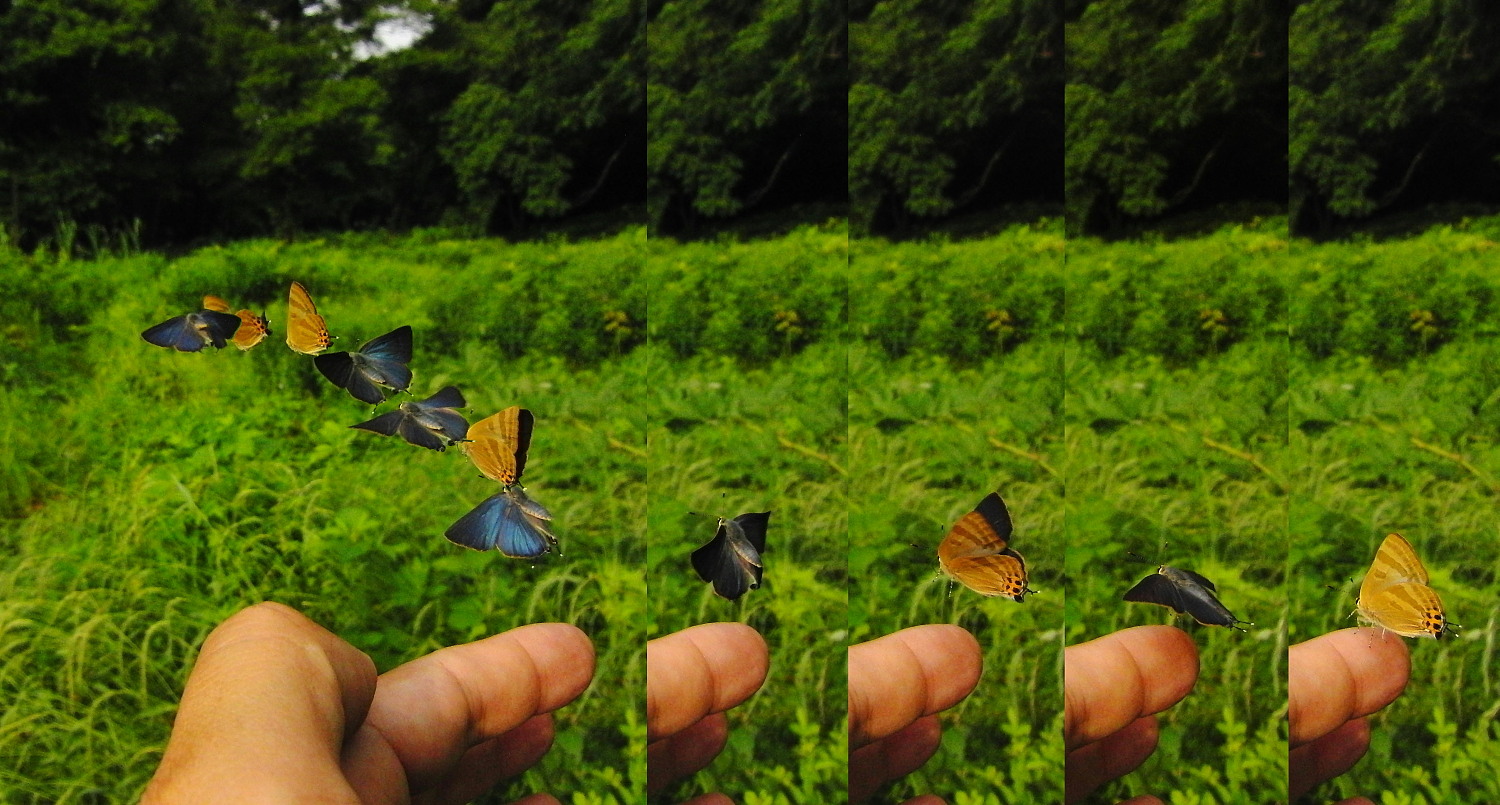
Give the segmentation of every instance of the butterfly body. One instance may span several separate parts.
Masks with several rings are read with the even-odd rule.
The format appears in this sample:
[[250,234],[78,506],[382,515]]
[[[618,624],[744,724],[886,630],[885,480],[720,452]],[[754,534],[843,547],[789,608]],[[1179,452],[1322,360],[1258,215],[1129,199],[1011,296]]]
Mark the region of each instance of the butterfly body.
[[1009,514],[999,494],[989,493],[976,508],[957,521],[938,547],[940,569],[948,576],[981,595],[1005,597],[1023,603],[1026,595],[1035,591],[1029,588],[1025,559],[1008,545],[1013,528]]
[[1398,534],[1390,534],[1383,541],[1361,585],[1356,611],[1362,620],[1406,637],[1438,638],[1452,630],[1438,595],[1428,584],[1429,576],[1410,543]]
[[230,314],[206,308],[173,318],[145,330],[142,334],[142,339],[154,345],[183,352],[197,352],[210,345],[216,348],[223,348],[229,339],[233,338],[241,323],[240,317]]
[[1238,620],[1217,598],[1215,584],[1193,571],[1162,565],[1157,572],[1143,579],[1124,594],[1123,601],[1149,603],[1166,607],[1180,614],[1186,614],[1202,625],[1223,626],[1246,631],[1237,624],[1250,622]]
[[399,434],[407,443],[442,452],[449,445],[465,440],[469,425],[462,415],[451,409],[465,406],[465,400],[457,388],[450,385],[423,401],[403,401],[397,409],[350,427],[366,430],[388,436]]
[[711,583],[716,594],[731,601],[737,600],[747,592],[760,586],[763,574],[763,561],[760,555],[764,552],[767,527],[771,511],[756,513],[745,513],[733,518],[718,518],[716,533],[712,540],[692,553],[691,560],[695,570],[703,581]]
[[395,390],[406,390],[412,381],[412,372],[406,365],[412,358],[411,326],[402,326],[390,332],[372,339],[355,352],[334,352],[315,356],[314,365],[331,382],[346,390],[357,399],[373,405],[384,401],[383,387]]

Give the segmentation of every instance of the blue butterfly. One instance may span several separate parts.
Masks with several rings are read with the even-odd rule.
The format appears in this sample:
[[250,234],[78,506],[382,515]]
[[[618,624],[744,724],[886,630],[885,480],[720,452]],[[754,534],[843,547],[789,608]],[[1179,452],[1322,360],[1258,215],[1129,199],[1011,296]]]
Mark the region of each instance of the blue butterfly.
[[763,572],[763,562],[761,556],[765,549],[766,531],[771,512],[745,513],[731,519],[719,518],[715,538],[691,554],[691,562],[702,581],[711,582],[715,593],[731,601],[760,586]]
[[519,485],[512,485],[487,499],[447,529],[445,535],[451,542],[477,550],[497,549],[504,555],[514,558],[534,558],[550,551],[557,546],[557,539],[548,529],[552,515],[538,503],[530,499]]
[[314,361],[318,370],[334,384],[345,389],[356,399],[374,405],[383,402],[385,398],[380,386],[405,391],[411,383],[413,373],[407,366],[412,357],[412,332],[410,326],[403,326],[366,342],[357,352],[334,352],[315,356]]
[[398,434],[410,444],[443,452],[447,446],[465,440],[469,425],[462,415],[453,410],[465,406],[465,398],[455,386],[448,386],[421,402],[410,401],[401,403],[398,410],[386,413],[351,427],[389,436]]
[[150,344],[183,352],[197,352],[210,345],[223,349],[227,340],[233,338],[242,321],[237,315],[206,309],[173,318],[145,330],[141,337]]

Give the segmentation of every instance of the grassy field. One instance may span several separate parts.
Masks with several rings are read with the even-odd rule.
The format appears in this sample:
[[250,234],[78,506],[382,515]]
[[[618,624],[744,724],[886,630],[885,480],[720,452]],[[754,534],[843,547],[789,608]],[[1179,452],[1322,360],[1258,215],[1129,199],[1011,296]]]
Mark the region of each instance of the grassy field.
[[[291,604],[370,654],[382,670],[434,649],[536,621],[567,621],[583,627],[595,641],[599,664],[592,688],[557,715],[558,745],[538,767],[491,797],[498,802],[532,790],[548,790],[573,802],[632,802],[644,783],[643,664],[645,481],[644,357],[629,329],[645,325],[644,288],[637,284],[644,238],[633,233],[596,243],[518,245],[415,238],[288,245],[255,241],[170,260],[150,255],[87,262],[5,259],[3,426],[3,563],[0,567],[0,702],[0,801],[126,801],[137,797],[160,757],[184,677],[206,632],[230,613],[259,600]],[[348,428],[370,414],[281,342],[289,280],[306,283],[344,349],[403,323],[415,328],[414,391],[421,397],[451,382],[465,390],[471,421],[511,404],[525,404],[538,416],[526,479],[531,494],[551,508],[564,552],[533,563],[460,549],[443,538],[444,529],[495,489],[456,450],[439,454]],[[195,307],[205,292],[268,313],[277,335],[249,352],[181,354],[146,345],[140,330]]]
[[1155,569],[1128,557],[1130,551],[1147,561],[1192,569],[1215,582],[1222,602],[1241,619],[1254,622],[1245,633],[1176,620],[1198,643],[1201,674],[1189,697],[1161,715],[1161,746],[1140,769],[1099,790],[1091,801],[1105,803],[1149,793],[1174,803],[1272,803],[1285,800],[1286,758],[1285,572],[1287,555],[1285,306],[1275,280],[1285,251],[1285,237],[1273,231],[1236,233],[1176,244],[1069,244],[1067,298],[1070,338],[1067,360],[1066,447],[1062,465],[1067,491],[1067,643],[1078,644],[1133,625],[1173,622],[1166,609],[1121,601],[1124,592]]
[[[850,621],[852,642],[862,642],[920,623],[955,623],[974,633],[983,650],[983,675],[975,693],[943,715],[944,745],[922,769],[879,793],[876,802],[897,802],[921,793],[935,793],[954,803],[1059,802],[1062,796],[1061,686],[1062,607],[1062,480],[1055,466],[1061,451],[1062,353],[1055,316],[1061,316],[1062,247],[1058,230],[1045,226],[1011,231],[993,239],[959,244],[855,244],[850,291],[857,340],[850,353]],[[1026,557],[1032,587],[1040,591],[1023,603],[982,597],[939,577],[935,550],[952,523],[994,490],[1006,501],[1015,523],[1014,547]]]
[[[757,629],[769,644],[771,663],[767,681],[757,694],[730,714],[730,739],[725,751],[706,770],[665,792],[659,800],[672,803],[706,791],[723,791],[740,803],[838,802],[846,792],[846,682],[845,678],[847,517],[845,279],[847,272],[847,235],[841,226],[805,231],[786,239],[748,244],[653,244],[648,270],[653,305],[647,414],[649,441],[648,637],[654,638],[704,622],[741,621]],[[715,522],[690,511],[727,516],[771,510],[762,586],[732,603],[716,596],[692,569],[688,554],[714,536]],[[714,265],[712,274],[689,268]]]

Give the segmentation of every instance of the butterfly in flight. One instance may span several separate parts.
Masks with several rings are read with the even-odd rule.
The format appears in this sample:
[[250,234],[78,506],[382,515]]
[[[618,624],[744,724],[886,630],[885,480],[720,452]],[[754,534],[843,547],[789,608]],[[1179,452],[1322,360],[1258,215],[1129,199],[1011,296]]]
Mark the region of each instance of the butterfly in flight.
[[288,318],[286,342],[291,349],[302,354],[317,355],[329,347],[332,340],[323,317],[317,313],[317,309],[305,287],[298,282],[292,281],[290,288],[288,302]]
[[1192,571],[1161,565],[1157,572],[1144,578],[1123,595],[1124,601],[1150,603],[1166,607],[1180,614],[1187,614],[1200,624],[1222,626],[1247,631],[1236,624],[1252,622],[1238,620],[1217,598],[1215,585],[1203,576]]
[[1429,576],[1410,543],[1402,536],[1392,533],[1387,536],[1377,551],[1375,558],[1361,585],[1356,611],[1362,620],[1382,627],[1403,637],[1439,638],[1452,630],[1438,595],[1428,584]]
[[[241,322],[233,338],[236,347],[243,351],[251,349],[271,334],[269,323],[264,315],[258,315],[246,309],[234,312]],[[225,313],[231,312],[229,304],[220,297],[209,295],[203,298],[203,308]]]
[[454,543],[477,550],[495,550],[511,558],[534,558],[557,548],[558,541],[548,528],[553,517],[546,508],[529,497],[520,483],[525,467],[534,421],[533,413],[518,406],[513,406],[469,426],[466,451],[470,459],[485,477],[502,484],[501,491],[485,500],[446,530],[445,536]]
[[[209,308],[205,305],[203,309],[173,318],[149,328],[142,333],[143,340],[154,345],[183,352],[197,352],[210,345],[216,348],[223,348],[241,326],[241,319],[235,315]],[[206,297],[205,302],[212,298]]]
[[453,409],[465,407],[466,402],[460,391],[455,386],[447,386],[423,401],[403,401],[397,410],[383,414],[351,427],[389,436],[398,434],[410,444],[442,452],[448,446],[465,440],[469,426],[463,416]]
[[314,365],[330,382],[348,391],[354,398],[373,405],[383,402],[385,398],[381,387],[402,391],[408,389],[413,374],[407,365],[412,359],[412,332],[410,326],[402,326],[390,332],[372,339],[355,352],[335,352],[314,356]]
[[745,513],[733,518],[718,518],[716,533],[712,540],[692,553],[691,561],[696,572],[703,581],[710,582],[716,594],[731,601],[736,600],[752,589],[758,589],[762,579],[766,532],[771,511],[753,513]]
[[1006,597],[1018,602],[1024,602],[1025,595],[1037,592],[1029,588],[1024,558],[1009,546],[1012,524],[1007,508],[998,493],[990,493],[971,511],[958,520],[940,544],[938,550],[940,568],[945,574],[981,595]]

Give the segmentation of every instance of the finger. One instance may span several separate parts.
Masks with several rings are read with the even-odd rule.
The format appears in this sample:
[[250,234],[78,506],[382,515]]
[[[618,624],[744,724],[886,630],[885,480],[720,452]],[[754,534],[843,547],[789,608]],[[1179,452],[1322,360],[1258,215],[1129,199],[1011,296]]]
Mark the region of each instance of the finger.
[[1295,748],[1335,729],[1349,720],[1376,712],[1391,702],[1403,691],[1409,677],[1410,657],[1404,640],[1378,628],[1355,628],[1333,632],[1291,647],[1288,660],[1288,712],[1291,746]]
[[427,790],[454,770],[472,747],[507,733],[541,713],[547,713],[571,701],[588,686],[594,670],[593,646],[582,631],[568,624],[532,624],[468,644],[444,648],[383,674],[365,726],[354,738],[345,754],[344,771],[357,787],[362,801],[376,802]]
[[848,765],[849,792],[850,802],[861,803],[887,782],[905,776],[925,764],[938,749],[941,741],[941,728],[936,714],[919,718],[893,734],[864,746],[850,754]]
[[696,626],[647,642],[647,699],[648,743],[686,729],[711,713],[721,712],[737,705],[756,692],[763,683],[768,669],[768,651],[764,640],[753,628],[737,623],[715,623]]
[[915,626],[848,649],[848,682],[850,746],[855,749],[899,731],[920,717],[949,708],[967,696],[977,684],[982,670],[982,659],[978,643],[970,633],[960,627],[949,625]]
[[268,602],[249,607],[228,618],[207,637],[187,683],[163,760],[143,801],[211,801],[226,790],[235,790],[248,800],[273,801],[302,797],[348,799],[349,792],[339,773],[340,751],[347,735],[363,721],[375,690],[375,667],[368,657],[288,606]]
[[1171,626],[1142,626],[1123,630],[1065,650],[1065,741],[1069,751],[1117,732],[1141,717],[1162,711],[1178,702],[1192,690],[1198,674],[1198,659],[1196,647],[1191,638],[1181,630]]
[[1343,774],[1353,767],[1369,748],[1370,728],[1366,718],[1361,717],[1347,722],[1330,732],[1291,751],[1289,757],[1289,788],[1291,800],[1295,800],[1325,781]]
[[1137,769],[1156,749],[1159,737],[1156,716],[1143,716],[1116,732],[1066,754],[1065,795],[1067,803],[1071,803],[1088,795],[1101,785]]
[[[416,800],[423,805],[472,802],[490,790],[500,781],[519,774],[537,763],[551,747],[555,735],[551,714],[540,714],[502,735],[471,747],[459,761],[453,771]],[[550,800],[550,795],[532,795],[546,797]]]
[[709,715],[687,729],[648,745],[648,794],[654,795],[678,779],[695,773],[704,768],[722,751],[728,736],[727,718],[721,713]]

